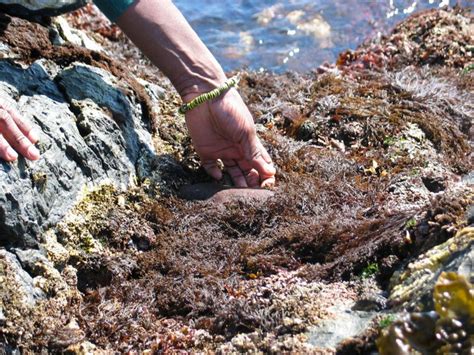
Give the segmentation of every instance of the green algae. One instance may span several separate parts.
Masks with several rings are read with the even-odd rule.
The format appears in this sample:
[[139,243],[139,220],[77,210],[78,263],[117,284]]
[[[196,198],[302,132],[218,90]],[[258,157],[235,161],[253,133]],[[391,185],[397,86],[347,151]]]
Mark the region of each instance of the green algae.
[[389,327],[396,319],[396,316],[392,314],[391,314],[382,318],[379,322],[379,326],[381,329]]
[[410,229],[410,228],[414,228],[416,226],[417,222],[415,218],[412,218],[408,220],[405,224],[405,228]]
[[98,253],[103,252],[104,248],[100,241],[100,232],[107,218],[108,212],[117,205],[118,195],[116,188],[112,185],[104,184],[89,191],[85,190],[82,198],[70,212],[55,228],[55,232],[57,238],[68,251],[70,256],[76,255]]
[[364,278],[369,278],[375,275],[379,272],[379,268],[378,264],[374,262],[375,263],[370,263],[362,270],[361,277]]

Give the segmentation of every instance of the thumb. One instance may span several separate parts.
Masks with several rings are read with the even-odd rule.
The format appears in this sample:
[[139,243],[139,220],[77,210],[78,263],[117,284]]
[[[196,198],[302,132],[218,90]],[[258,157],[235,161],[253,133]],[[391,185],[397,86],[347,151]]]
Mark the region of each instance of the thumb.
[[258,138],[255,135],[250,141],[249,148],[251,149],[246,150],[246,159],[250,164],[258,173],[260,178],[261,186],[262,187],[274,185],[275,179],[276,170],[273,164],[270,156]]
[[222,172],[219,168],[216,160],[204,160],[201,165],[209,176],[216,180],[221,180],[222,178]]

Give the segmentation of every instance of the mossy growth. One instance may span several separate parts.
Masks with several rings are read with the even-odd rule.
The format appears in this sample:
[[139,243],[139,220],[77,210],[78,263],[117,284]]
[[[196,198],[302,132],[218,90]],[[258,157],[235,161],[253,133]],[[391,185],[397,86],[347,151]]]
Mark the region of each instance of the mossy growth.
[[390,314],[388,315],[383,317],[379,322],[379,328],[383,329],[388,327],[395,321],[396,317],[394,314]]
[[101,253],[104,249],[100,241],[101,231],[106,221],[108,212],[117,205],[118,193],[113,185],[104,184],[89,191],[85,190],[80,201],[63,220],[56,226],[55,231],[57,238],[66,248],[71,256],[75,255],[86,254]]
[[415,227],[416,227],[417,223],[416,219],[414,218],[410,218],[405,224],[405,228],[407,229],[411,229]]
[[375,276],[379,271],[379,267],[377,263],[376,262],[372,262],[372,263],[367,264],[367,266],[363,268],[363,269],[361,273],[361,277],[365,279],[368,278]]

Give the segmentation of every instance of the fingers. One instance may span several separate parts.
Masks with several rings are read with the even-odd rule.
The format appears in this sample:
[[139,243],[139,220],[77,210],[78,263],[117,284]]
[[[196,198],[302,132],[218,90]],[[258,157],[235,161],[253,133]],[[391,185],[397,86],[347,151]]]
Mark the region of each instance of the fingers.
[[[224,168],[231,178],[235,186],[244,188],[247,187],[255,188],[260,186],[260,179],[258,171],[252,168],[252,166],[248,161],[242,160],[237,162],[234,160],[223,160]],[[208,175],[209,175],[215,179],[218,180],[222,179],[222,172],[218,166],[217,161],[211,160],[207,160],[202,165]]]
[[250,163],[244,160],[239,160],[238,163],[239,167],[243,174],[245,178],[247,185],[252,188],[255,188],[260,186],[260,180],[258,172],[254,169],[252,167]]
[[[22,132],[14,119],[8,110],[0,107],[0,131],[3,135],[6,140],[16,151],[24,156],[28,159],[33,160],[37,160],[39,157],[39,152],[34,146],[29,138]],[[26,133],[30,135],[31,127],[20,119],[20,124],[23,129],[30,130]],[[8,153],[8,148],[5,152],[5,154],[11,157]],[[7,156],[3,157],[8,160]]]
[[242,170],[241,169],[237,163],[233,160],[223,160],[224,166],[226,171],[227,171],[236,187],[248,187],[248,185],[245,177]]
[[[225,170],[230,176],[235,186],[240,187],[249,187],[254,188],[259,187],[272,187],[275,183],[275,176],[276,170],[268,153],[259,140],[255,138],[252,144],[248,144],[252,153],[248,154],[248,159],[222,159]],[[216,180],[220,180],[222,177],[222,172],[218,166],[216,160],[204,160],[202,165],[207,173]]]
[[215,160],[204,160],[202,163],[203,168],[205,169],[206,173],[216,180],[221,180],[222,178],[222,172],[218,166],[217,165],[217,161]]
[[255,138],[254,142],[253,140],[252,155],[250,161],[250,165],[257,171],[260,179],[260,187],[272,187],[275,183],[275,178],[276,170],[268,153],[261,143],[259,139]]
[[3,108],[10,114],[10,115],[13,119],[20,130],[30,141],[31,143],[36,144],[39,139],[37,132],[34,130],[32,124],[26,120],[23,119],[16,109],[15,109],[9,105],[8,105]]
[[10,162],[16,160],[18,156],[18,155],[11,147],[2,135],[0,135],[0,158]]

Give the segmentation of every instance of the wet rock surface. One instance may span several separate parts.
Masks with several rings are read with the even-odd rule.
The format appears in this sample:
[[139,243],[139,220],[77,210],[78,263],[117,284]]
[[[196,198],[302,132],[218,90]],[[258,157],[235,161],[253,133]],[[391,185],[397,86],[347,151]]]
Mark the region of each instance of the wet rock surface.
[[[50,30],[60,36],[54,23],[49,27],[4,15],[0,19],[5,28],[1,34],[0,89],[40,129],[42,158],[37,162],[2,163],[0,183],[0,351],[97,351],[207,352],[228,353],[255,352],[343,353],[396,353],[398,345],[430,352],[468,348],[473,316],[468,305],[472,292],[472,202],[472,121],[474,114],[471,71],[466,71],[472,39],[465,37],[473,16],[464,10],[430,11],[424,18],[417,15],[397,27],[380,53],[388,59],[375,66],[358,64],[376,57],[350,58],[318,74],[298,75],[243,72],[240,90],[255,117],[258,131],[276,164],[278,185],[272,190],[226,188],[211,182],[200,169],[182,118],[175,113],[180,102],[173,90],[112,26],[105,33],[84,25],[93,12],[90,7],[69,16],[70,22],[100,41],[101,53],[49,37]],[[404,62],[421,49],[411,42],[421,18],[429,23],[416,31],[438,58],[423,68],[424,61]],[[459,47],[448,59],[439,44],[457,37]],[[408,331],[421,324],[434,331],[424,334]],[[355,53],[366,53],[366,44]]]

